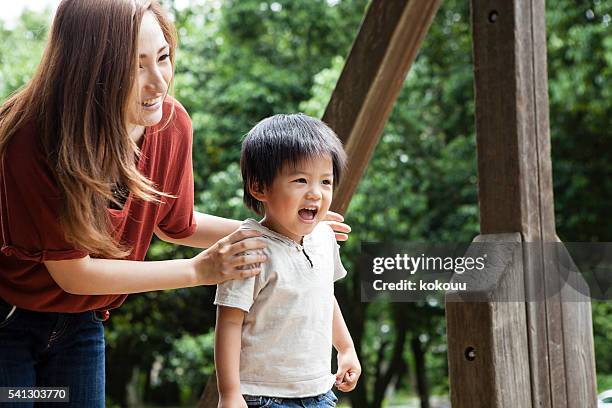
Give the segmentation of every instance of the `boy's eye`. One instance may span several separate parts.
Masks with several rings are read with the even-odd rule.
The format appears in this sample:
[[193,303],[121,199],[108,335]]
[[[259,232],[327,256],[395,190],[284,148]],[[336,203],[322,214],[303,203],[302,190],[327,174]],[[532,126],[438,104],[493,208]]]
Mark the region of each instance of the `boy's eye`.
[[332,180],[326,179],[322,181],[322,184],[327,185],[331,185],[333,184]]
[[297,178],[299,179],[295,179],[294,182],[301,183],[307,183],[307,180],[304,178]]

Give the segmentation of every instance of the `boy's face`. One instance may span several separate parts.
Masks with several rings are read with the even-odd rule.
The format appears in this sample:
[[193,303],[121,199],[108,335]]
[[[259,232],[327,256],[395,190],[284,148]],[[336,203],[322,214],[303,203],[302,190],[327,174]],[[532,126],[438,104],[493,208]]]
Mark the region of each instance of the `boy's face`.
[[262,193],[257,198],[265,204],[265,215],[262,221],[263,225],[300,243],[303,236],[309,234],[325,216],[332,201],[333,183],[333,164],[330,156],[315,157],[300,161],[294,166],[286,166],[275,178],[271,186]]

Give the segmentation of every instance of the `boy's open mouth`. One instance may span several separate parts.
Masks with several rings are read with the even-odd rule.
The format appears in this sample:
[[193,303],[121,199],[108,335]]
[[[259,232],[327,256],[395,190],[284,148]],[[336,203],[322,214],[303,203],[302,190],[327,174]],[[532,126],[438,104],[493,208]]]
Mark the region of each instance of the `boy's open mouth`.
[[318,211],[319,210],[315,207],[303,207],[305,208],[301,208],[298,212],[299,217],[304,221],[305,221],[309,222],[314,220]]

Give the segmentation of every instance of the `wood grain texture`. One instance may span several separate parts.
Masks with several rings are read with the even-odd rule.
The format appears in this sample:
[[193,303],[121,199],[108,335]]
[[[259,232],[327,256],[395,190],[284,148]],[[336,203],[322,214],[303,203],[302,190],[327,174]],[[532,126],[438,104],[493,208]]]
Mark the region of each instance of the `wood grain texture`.
[[[566,376],[571,379],[568,383],[568,407],[575,408],[581,407],[596,408],[594,397],[597,392],[596,379],[594,375],[596,371],[594,352],[591,307],[588,285],[581,274],[577,272],[578,268],[573,262],[566,249],[563,255],[564,262],[571,262],[570,273],[567,279],[567,284],[562,287],[560,292],[563,318],[564,350],[566,362]],[[561,242],[557,236],[557,242]]]
[[483,235],[477,236],[467,250],[464,257],[475,258],[483,257],[486,267],[481,270],[475,267],[467,270],[460,274],[454,274],[451,280],[452,283],[465,283],[468,291],[448,291],[445,295],[446,302],[462,302],[475,301],[482,302],[505,301],[521,301],[524,297],[524,286],[522,272],[510,275],[515,287],[503,293],[498,290],[509,283],[502,283],[509,280],[508,272],[515,269],[520,262],[522,268],[523,252],[522,240],[519,233]]
[[[590,306],[584,302],[566,303],[554,258],[544,243],[556,241],[549,130],[546,57],[546,38],[543,0],[472,0],[473,47],[475,80],[478,177],[481,234],[520,233],[523,241],[532,245],[523,254],[525,294],[529,301],[525,303],[525,327],[517,332],[519,336],[526,330],[528,342],[527,359],[529,363],[531,406],[539,408],[578,408],[595,406],[593,355]],[[466,314],[475,306],[464,306]],[[498,395],[504,390],[496,388],[492,391]],[[492,336],[491,331],[483,331],[483,336]],[[457,380],[453,374],[451,384]]]
[[390,113],[433,18],[440,4],[440,0],[373,0],[370,5],[324,114],[323,119],[338,135],[344,143],[348,158],[348,163],[344,178],[334,193],[332,210],[344,214],[372,155]]
[[[486,248],[487,260],[484,274],[467,272],[453,280],[470,281],[468,287],[477,293],[481,301],[475,302],[468,293],[452,292],[446,293],[446,312],[451,400],[453,408],[464,408],[531,407],[530,377],[525,302],[509,300],[524,299],[522,239],[520,233],[482,235],[476,237],[474,241],[495,244],[477,248],[481,250]],[[475,354],[472,360],[468,353],[473,349]]]
[[[492,234],[506,232],[520,232],[525,241],[539,240],[541,236],[539,215],[540,207],[538,180],[538,158],[533,116],[534,112],[533,93],[529,88],[532,83],[530,45],[531,24],[525,20],[520,7],[527,5],[525,0],[472,0],[473,45],[475,82],[479,201],[481,234]],[[531,302],[526,305],[531,378],[530,385],[534,407],[551,408],[547,315],[545,302]],[[534,256],[533,251],[527,251],[524,258],[526,296],[531,299],[544,299],[543,274],[532,272],[541,269],[540,256]]]

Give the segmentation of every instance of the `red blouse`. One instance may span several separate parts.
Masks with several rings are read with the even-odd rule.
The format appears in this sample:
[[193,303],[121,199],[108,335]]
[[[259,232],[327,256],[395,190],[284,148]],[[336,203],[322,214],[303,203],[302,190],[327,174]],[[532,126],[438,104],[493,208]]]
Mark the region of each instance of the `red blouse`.
[[[11,137],[0,167],[0,245],[0,298],[21,308],[38,311],[57,312],[76,312],[115,308],[122,304],[127,295],[74,295],[63,291],[51,277],[42,261],[84,258],[87,253],[67,242],[59,222],[60,194],[37,135],[36,127],[31,123],[19,130]],[[140,201],[129,195],[122,210],[108,209],[109,216],[116,230],[115,238],[132,248],[131,254],[125,259],[142,261],[148,249],[156,225],[168,236],[179,239],[192,235],[196,228],[194,217],[194,189],[192,159],[192,126],[188,113],[175,99],[167,97],[163,105],[163,117],[158,125],[146,128],[138,168],[141,173],[154,182],[157,188],[177,198],[163,198],[161,203]],[[169,124],[164,127],[173,106],[174,114]]]

